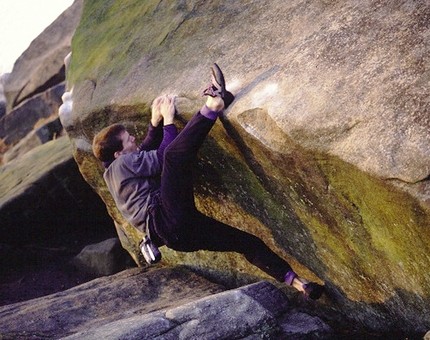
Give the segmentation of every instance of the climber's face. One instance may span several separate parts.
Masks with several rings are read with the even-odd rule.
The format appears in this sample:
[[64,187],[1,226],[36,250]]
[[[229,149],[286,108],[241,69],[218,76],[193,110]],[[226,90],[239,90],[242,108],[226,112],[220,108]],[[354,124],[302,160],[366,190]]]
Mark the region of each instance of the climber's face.
[[123,150],[120,151],[115,153],[115,158],[118,158],[120,155],[132,152],[136,152],[137,151],[137,147],[135,141],[135,137],[130,135],[128,132],[129,131],[125,131],[121,134],[120,139],[122,140]]

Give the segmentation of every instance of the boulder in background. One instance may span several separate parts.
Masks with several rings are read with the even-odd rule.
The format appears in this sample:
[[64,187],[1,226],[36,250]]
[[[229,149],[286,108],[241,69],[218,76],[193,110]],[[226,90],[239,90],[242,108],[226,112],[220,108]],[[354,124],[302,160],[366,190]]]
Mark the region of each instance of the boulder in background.
[[77,0],[65,11],[35,39],[19,58],[15,63],[12,71],[3,81],[4,89],[7,105],[7,113],[22,102],[36,94],[43,92],[61,82],[65,80],[65,74],[64,59],[71,49],[71,40],[78,24],[82,10],[83,0]]

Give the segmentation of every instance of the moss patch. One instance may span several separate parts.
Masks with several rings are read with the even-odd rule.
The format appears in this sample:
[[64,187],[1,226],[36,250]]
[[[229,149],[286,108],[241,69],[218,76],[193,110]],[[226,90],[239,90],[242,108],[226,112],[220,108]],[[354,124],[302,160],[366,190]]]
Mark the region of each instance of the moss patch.
[[430,287],[428,281],[428,268],[430,264],[429,251],[429,238],[428,227],[430,223],[430,218],[422,209],[417,201],[409,195],[400,191],[385,181],[371,177],[352,166],[335,158],[319,160],[320,165],[329,180],[332,192],[338,197],[342,198],[360,218],[359,223],[343,228],[347,233],[345,242],[353,250],[354,260],[368,277],[378,281],[378,277],[390,278],[393,285],[408,290],[416,290],[428,297]]
[[0,205],[4,204],[7,200],[20,194],[40,178],[41,174],[49,173],[53,168],[66,161],[72,158],[72,149],[69,138],[67,136],[51,141],[38,147],[27,153],[21,158],[15,160],[7,164],[0,168]]
[[[161,45],[171,31],[181,23],[181,13],[186,14],[180,4],[164,4],[154,0],[144,1],[127,0],[121,1],[109,1],[97,0],[95,1],[85,1],[81,20],[72,41],[73,53],[69,76],[70,83],[79,85],[84,79],[97,80],[109,78],[114,79],[117,84],[123,77],[127,75],[133,65],[147,54],[154,54],[154,50]],[[167,5],[171,8],[163,8]]]

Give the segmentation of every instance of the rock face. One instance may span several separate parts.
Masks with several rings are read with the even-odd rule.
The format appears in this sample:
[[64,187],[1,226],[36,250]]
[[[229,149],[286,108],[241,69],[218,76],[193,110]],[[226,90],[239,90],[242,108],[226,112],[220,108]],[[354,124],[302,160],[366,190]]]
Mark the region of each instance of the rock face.
[[[55,113],[56,115],[41,126],[40,127],[36,126],[36,128],[32,130],[23,138],[17,143],[6,151],[3,156],[3,163],[7,163],[14,159],[26,154],[26,153],[39,146],[51,140],[56,139],[60,137],[64,134],[64,130],[56,111]],[[19,125],[18,129],[26,129],[26,127]]]
[[[67,136],[45,144],[28,153],[18,160],[7,164],[0,168],[0,218],[2,222],[0,230],[1,243],[20,244],[42,237],[54,237],[62,232],[62,228],[78,227],[82,224],[82,229],[87,222],[98,225],[107,223],[106,215],[101,208],[103,207],[89,187],[82,178],[73,159],[71,146]],[[88,206],[87,199],[92,201],[91,206]],[[48,229],[56,226],[55,230]]]
[[[259,236],[273,249],[288,260],[299,273],[325,282],[334,307],[370,329],[426,331],[430,328],[430,250],[429,141],[428,97],[430,37],[429,33],[430,5],[427,1],[409,0],[397,2],[317,2],[276,0],[252,2],[240,1],[149,1],[126,4],[119,2],[85,2],[82,17],[73,39],[68,88],[73,88],[73,111],[67,118],[67,131],[74,145],[75,158],[84,177],[102,197],[115,221],[122,244],[139,264],[144,263],[136,247],[140,236],[119,214],[101,178],[103,169],[90,153],[93,135],[109,124],[120,121],[127,123],[141,140],[146,130],[151,101],[161,93],[175,93],[178,97],[178,108],[184,121],[202,105],[199,93],[207,85],[209,65],[215,61],[225,70],[228,88],[236,94],[236,101],[216,125],[202,151],[196,192],[198,208],[207,214]],[[247,275],[262,276],[238,256],[202,252],[187,254],[162,249],[165,262],[187,263],[215,275],[224,275],[232,280],[247,280]]]
[[44,92],[33,97],[15,108],[0,121],[0,137],[5,145],[13,145],[28,135],[40,121],[58,118],[58,110],[62,102],[61,98],[64,92],[64,85],[60,84]]
[[45,295],[72,287],[95,277],[78,273],[69,262],[86,244],[98,242],[115,235],[113,224],[102,201],[83,179],[73,158],[69,137],[65,136],[35,148],[24,155],[0,167],[0,286],[0,305],[24,300]]
[[65,69],[63,61],[65,57],[71,50],[71,40],[79,21],[82,8],[83,0],[76,0],[70,8],[64,12],[33,41],[28,48],[18,59],[15,63],[12,72],[4,80],[4,88],[7,105],[7,113],[20,103],[29,98],[52,87],[65,79]]
[[[69,262],[85,245],[103,240],[116,235],[113,224],[101,200],[83,179],[73,158],[71,144],[67,137],[62,138],[64,131],[58,113],[65,87],[64,80],[64,59],[71,49],[71,39],[80,17],[83,0],[78,0],[36,39],[15,64],[12,73],[4,75],[0,87],[0,273],[1,280],[0,304],[6,304],[41,296],[69,288],[94,277],[78,272]],[[6,112],[6,99],[8,103],[8,112]]]
[[8,162],[23,155],[30,150],[50,140],[60,137],[64,131],[58,119],[58,110],[62,102],[61,97],[64,92],[65,68],[64,59],[71,51],[71,40],[79,21],[82,10],[83,0],[76,0],[73,4],[36,38],[15,63],[12,72],[2,76],[0,94],[0,165]]
[[110,275],[126,269],[127,261],[128,257],[126,251],[122,248],[118,238],[111,238],[96,244],[90,244],[84,247],[80,253],[73,259],[73,264],[81,270],[95,277]]
[[[198,339],[283,339],[316,335],[318,339],[324,339],[323,335],[331,335],[333,330],[317,317],[310,317],[292,308],[283,294],[274,286],[266,282],[261,282],[234,290],[224,292],[222,287],[207,281],[185,269],[178,268],[164,268],[147,272],[141,269],[128,270],[113,276],[100,278],[75,288],[43,298],[8,306],[0,307],[0,332],[4,338],[37,338],[42,336],[46,338],[83,339]],[[307,324],[300,329],[293,329],[290,321],[300,319]]]

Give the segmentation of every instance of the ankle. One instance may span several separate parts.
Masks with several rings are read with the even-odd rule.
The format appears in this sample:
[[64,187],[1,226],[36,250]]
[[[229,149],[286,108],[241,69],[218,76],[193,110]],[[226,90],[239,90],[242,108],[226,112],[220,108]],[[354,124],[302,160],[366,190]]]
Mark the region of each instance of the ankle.
[[295,277],[293,281],[291,286],[295,288],[297,290],[304,293],[305,289],[304,285],[310,282],[300,277]]
[[205,105],[212,111],[222,111],[224,108],[224,102],[222,98],[220,97],[214,97],[208,96]]

